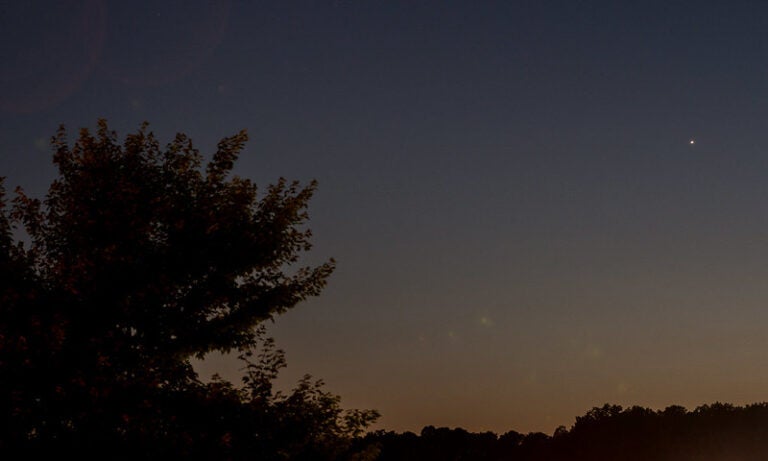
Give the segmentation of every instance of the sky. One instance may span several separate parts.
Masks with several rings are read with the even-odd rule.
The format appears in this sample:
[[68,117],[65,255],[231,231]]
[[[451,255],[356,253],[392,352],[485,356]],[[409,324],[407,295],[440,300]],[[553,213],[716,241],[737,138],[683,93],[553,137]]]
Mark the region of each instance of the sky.
[[[122,135],[136,130],[145,119],[161,141],[170,142],[176,132],[185,132],[209,156],[219,139],[245,128],[251,137],[235,171],[264,185],[282,177],[320,183],[309,209],[315,247],[303,262],[313,264],[335,257],[338,267],[324,293],[276,319],[268,329],[288,356],[280,384],[288,387],[306,372],[324,380],[347,408],[376,408],[383,416],[374,428],[418,431],[425,425],[460,427],[475,431],[551,431],[603,403],[661,408],[675,404],[691,408],[716,401],[743,404],[768,400],[768,283],[768,158],[765,150],[768,113],[768,3],[758,1],[350,1],[79,1],[0,2],[0,176],[40,197],[55,176],[48,141],[62,123],[74,134],[103,116]],[[230,358],[214,356],[196,366],[203,377],[215,372],[237,380],[239,365]]]

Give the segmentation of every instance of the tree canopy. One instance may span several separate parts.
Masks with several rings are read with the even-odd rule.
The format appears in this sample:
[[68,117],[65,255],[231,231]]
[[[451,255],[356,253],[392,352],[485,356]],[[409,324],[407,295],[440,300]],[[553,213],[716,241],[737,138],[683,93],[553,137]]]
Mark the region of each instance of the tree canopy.
[[[345,442],[376,418],[376,412],[340,410],[337,398],[306,377],[288,396],[272,391],[271,382],[285,362],[282,354],[257,326],[321,291],[334,267],[333,259],[314,267],[298,267],[301,254],[311,249],[306,207],[317,185],[280,180],[264,189],[231,172],[248,136],[244,131],[222,140],[208,162],[184,134],[163,148],[145,124],[121,143],[102,119],[95,134],[84,128],[71,147],[63,126],[52,139],[57,176],[43,200],[30,197],[20,188],[10,200],[4,189],[0,190],[0,419],[0,448],[79,447],[104,448],[127,455],[197,454],[213,449],[218,459],[256,456],[260,459],[298,459],[302,453],[313,453],[314,459],[341,456]],[[219,379],[207,384],[200,382],[189,361],[213,351],[238,352],[245,364],[244,389]]]
[[560,426],[551,436],[538,432],[523,434],[513,431],[498,436],[492,432],[472,433],[460,428],[437,428],[428,425],[419,434],[378,431],[367,435],[368,441],[378,443],[380,451],[379,461],[430,461],[434,460],[491,461],[610,461],[618,460],[637,461],[678,461],[763,460],[768,449],[768,403],[751,404],[743,407],[714,402],[689,411],[680,406],[670,406],[661,411],[637,406],[626,408],[608,404],[590,409],[585,415],[577,417],[570,429]]

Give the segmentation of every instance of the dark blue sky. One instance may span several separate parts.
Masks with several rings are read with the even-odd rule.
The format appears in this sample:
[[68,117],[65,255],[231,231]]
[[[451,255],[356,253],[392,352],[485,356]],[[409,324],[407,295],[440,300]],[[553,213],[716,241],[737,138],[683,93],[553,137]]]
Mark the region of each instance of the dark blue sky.
[[[316,246],[309,262],[335,256],[339,267],[324,295],[280,318],[271,330],[288,354],[286,385],[307,371],[325,379],[346,405],[380,409],[384,428],[417,430],[425,424],[462,426],[469,429],[548,431],[602,402],[659,407],[677,403],[691,407],[716,400],[741,403],[765,400],[768,383],[765,326],[768,319],[768,192],[765,138],[768,110],[768,4],[756,1],[465,1],[317,2],[209,1],[127,2],[88,0],[77,2],[0,2],[0,174],[39,196],[54,176],[47,141],[61,122],[73,132],[103,116],[123,135],[146,120],[163,141],[182,131],[209,153],[220,138],[246,127],[252,137],[237,172],[265,184],[280,176],[321,182],[310,209]],[[235,373],[229,360],[214,358],[200,368]]]

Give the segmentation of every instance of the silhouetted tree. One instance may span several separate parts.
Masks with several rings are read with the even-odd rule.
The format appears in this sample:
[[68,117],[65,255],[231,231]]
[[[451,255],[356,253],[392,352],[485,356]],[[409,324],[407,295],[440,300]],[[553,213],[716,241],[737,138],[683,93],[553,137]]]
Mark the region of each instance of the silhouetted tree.
[[[163,149],[145,125],[121,144],[102,119],[94,136],[84,128],[71,148],[61,127],[53,140],[58,175],[43,201],[28,197],[20,188],[11,201],[0,191],[0,449],[54,449],[107,450],[115,456],[199,455],[214,450],[216,459],[251,457],[262,459],[334,459],[342,455],[346,441],[376,418],[375,412],[342,412],[336,399],[307,378],[288,396],[273,392],[270,384],[284,363],[283,355],[259,334],[257,326],[321,291],[334,267],[333,259],[316,267],[295,267],[302,252],[311,248],[306,206],[317,184],[304,186],[282,179],[259,193],[251,181],[229,174],[247,138],[245,131],[222,140],[208,163],[183,134]],[[189,360],[212,351],[239,351],[247,366],[244,390],[220,379],[206,385],[198,380]]]
[[367,440],[378,444],[382,461],[435,460],[512,461],[612,461],[619,459],[633,461],[714,461],[733,459],[754,461],[763,460],[768,452],[768,404],[762,403],[739,407],[728,404],[717,403],[701,406],[690,412],[679,406],[672,406],[660,412],[636,406],[625,409],[616,405],[606,405],[594,408],[578,418],[572,428],[558,427],[551,436],[541,433],[521,434],[512,430],[498,437],[491,433],[472,434],[460,428],[452,429],[428,426],[423,429],[420,436],[410,433],[379,432],[368,434]]

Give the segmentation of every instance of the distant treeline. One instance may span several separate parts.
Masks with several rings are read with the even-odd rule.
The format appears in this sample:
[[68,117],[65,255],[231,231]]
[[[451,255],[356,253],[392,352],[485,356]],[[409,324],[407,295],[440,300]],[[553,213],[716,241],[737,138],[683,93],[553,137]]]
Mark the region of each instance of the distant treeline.
[[690,411],[680,406],[673,406],[657,411],[636,406],[626,409],[616,405],[606,405],[594,408],[577,419],[570,429],[561,426],[550,436],[543,433],[523,434],[513,431],[498,435],[492,432],[472,433],[460,428],[452,429],[427,426],[417,435],[411,432],[400,433],[381,431],[368,434],[364,442],[378,444],[380,451],[379,461],[427,461],[431,460],[452,461],[519,461],[540,460],[599,461],[634,460],[655,461],[768,460],[768,403],[751,404],[744,407],[716,403],[702,406]]

